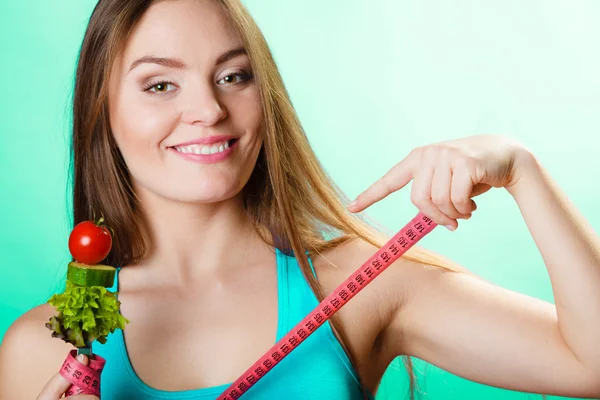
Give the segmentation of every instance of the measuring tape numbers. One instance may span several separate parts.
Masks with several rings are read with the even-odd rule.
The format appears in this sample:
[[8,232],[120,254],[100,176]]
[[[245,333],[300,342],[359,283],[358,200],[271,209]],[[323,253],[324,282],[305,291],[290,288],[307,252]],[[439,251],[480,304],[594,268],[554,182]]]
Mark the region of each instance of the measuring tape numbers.
[[100,397],[100,379],[101,373],[105,365],[106,360],[100,356],[94,354],[93,358],[88,357],[89,361],[88,367],[81,363],[75,358],[77,355],[77,350],[71,350],[68,354],[60,370],[60,374],[72,384],[65,393],[65,397],[81,394],[91,394]]

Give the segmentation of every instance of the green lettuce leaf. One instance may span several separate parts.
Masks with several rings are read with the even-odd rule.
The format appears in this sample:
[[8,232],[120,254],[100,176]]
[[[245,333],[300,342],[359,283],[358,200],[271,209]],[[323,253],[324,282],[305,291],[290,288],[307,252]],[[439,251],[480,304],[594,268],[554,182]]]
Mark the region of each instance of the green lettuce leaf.
[[96,340],[104,344],[109,333],[113,333],[117,329],[123,329],[129,321],[119,313],[120,303],[114,293],[101,286],[79,286],[67,280],[66,289],[63,293],[53,295],[47,302],[56,308],[58,315],[51,317],[45,326],[52,331],[52,337],[58,338],[79,348],[91,343]]

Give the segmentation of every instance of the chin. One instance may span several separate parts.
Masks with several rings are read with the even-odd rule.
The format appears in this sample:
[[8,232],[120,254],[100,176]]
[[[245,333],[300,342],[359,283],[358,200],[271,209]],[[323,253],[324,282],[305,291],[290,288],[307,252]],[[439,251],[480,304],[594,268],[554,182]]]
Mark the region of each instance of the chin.
[[222,184],[225,182],[210,182],[210,184],[193,187],[188,186],[184,187],[174,188],[168,193],[164,193],[164,197],[177,201],[186,203],[203,204],[222,202],[233,198],[240,194],[241,190],[240,186],[234,184],[228,185]]
[[149,175],[143,180],[139,179],[134,182],[134,189],[141,198],[143,203],[146,200],[152,202],[151,198],[159,198],[165,200],[184,203],[203,204],[216,203],[232,199],[241,194],[245,182],[238,176],[227,173],[225,174],[216,172],[207,176],[194,176],[183,179],[182,174],[178,174],[180,179],[174,178],[173,174],[160,176],[162,177]]

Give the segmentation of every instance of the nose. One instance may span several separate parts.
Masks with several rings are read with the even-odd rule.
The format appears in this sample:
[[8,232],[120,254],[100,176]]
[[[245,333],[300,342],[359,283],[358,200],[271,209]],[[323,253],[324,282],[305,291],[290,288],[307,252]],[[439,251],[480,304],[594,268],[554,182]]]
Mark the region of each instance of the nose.
[[182,120],[188,124],[195,125],[212,126],[224,119],[227,115],[226,109],[220,101],[213,88],[203,84],[202,87],[191,88],[185,97],[185,103],[184,110],[182,114]]

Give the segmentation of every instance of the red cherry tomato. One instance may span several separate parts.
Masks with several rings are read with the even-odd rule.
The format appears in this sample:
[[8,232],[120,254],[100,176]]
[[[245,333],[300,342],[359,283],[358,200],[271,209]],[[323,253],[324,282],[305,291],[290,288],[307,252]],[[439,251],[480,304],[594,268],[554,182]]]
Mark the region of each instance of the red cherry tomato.
[[68,245],[71,255],[79,262],[91,265],[96,264],[103,260],[109,253],[112,247],[112,237],[106,225],[103,225],[103,218],[96,223],[93,221],[83,221],[75,226],[69,237]]

